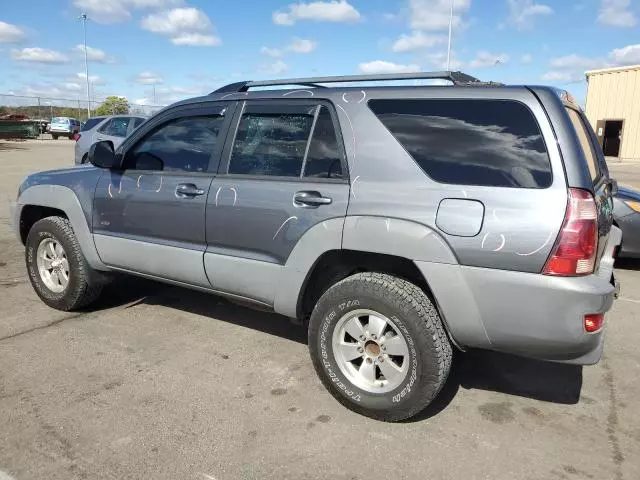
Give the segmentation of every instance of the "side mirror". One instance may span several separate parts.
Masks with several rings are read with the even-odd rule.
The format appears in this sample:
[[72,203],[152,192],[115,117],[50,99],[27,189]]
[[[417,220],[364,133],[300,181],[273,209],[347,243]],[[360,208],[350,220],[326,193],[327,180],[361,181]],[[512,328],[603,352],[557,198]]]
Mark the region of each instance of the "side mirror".
[[115,155],[112,141],[105,140],[94,143],[90,148],[88,154],[88,161],[95,166],[102,168],[111,169],[119,167],[119,158]]

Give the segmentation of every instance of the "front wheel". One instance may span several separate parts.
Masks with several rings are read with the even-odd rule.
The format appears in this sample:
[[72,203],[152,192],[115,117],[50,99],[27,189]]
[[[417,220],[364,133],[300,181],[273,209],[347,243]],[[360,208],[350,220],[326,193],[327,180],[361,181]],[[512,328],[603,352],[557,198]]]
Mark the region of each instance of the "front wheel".
[[451,366],[452,348],[437,311],[425,293],[415,285],[405,280],[383,273],[360,273],[342,280],[327,290],[317,303],[311,316],[309,328],[309,349],[316,371],[326,388],[343,405],[361,414],[384,421],[399,421],[414,416],[429,405],[444,385]]
[[99,295],[104,284],[96,280],[96,276],[86,261],[83,255],[68,218],[53,216],[37,221],[27,235],[25,258],[29,278],[34,289],[43,302],[55,309],[66,311],[77,310],[93,302]]

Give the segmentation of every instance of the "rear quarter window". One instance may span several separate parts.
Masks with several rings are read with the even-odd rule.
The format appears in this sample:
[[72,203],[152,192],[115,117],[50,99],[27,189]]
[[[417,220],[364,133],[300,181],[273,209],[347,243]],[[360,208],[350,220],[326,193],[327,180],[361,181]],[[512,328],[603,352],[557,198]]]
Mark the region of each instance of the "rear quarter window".
[[597,156],[587,128],[590,128],[585,123],[580,113],[572,108],[566,108],[568,114],[578,138],[582,150],[584,154],[592,181],[595,183],[600,176],[600,170],[598,164]]
[[550,162],[540,128],[532,112],[521,102],[504,100],[455,99],[397,100],[369,100],[369,107],[427,175],[437,182],[452,184],[523,188],[548,188],[552,182],[552,174]]

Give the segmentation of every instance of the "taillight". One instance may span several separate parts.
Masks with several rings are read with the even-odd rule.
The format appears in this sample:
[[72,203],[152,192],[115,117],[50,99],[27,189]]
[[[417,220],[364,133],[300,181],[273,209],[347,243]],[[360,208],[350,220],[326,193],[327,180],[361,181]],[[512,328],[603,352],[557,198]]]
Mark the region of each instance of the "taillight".
[[553,251],[545,266],[543,273],[549,275],[569,276],[586,275],[593,273],[597,254],[598,234],[596,205],[593,195],[585,190],[570,188],[567,208],[564,221]]
[[75,133],[73,137],[76,142],[80,139],[81,135],[80,133]]
[[601,314],[589,314],[584,316],[584,327],[586,332],[591,333],[596,332],[601,329],[604,323],[604,314],[600,313]]

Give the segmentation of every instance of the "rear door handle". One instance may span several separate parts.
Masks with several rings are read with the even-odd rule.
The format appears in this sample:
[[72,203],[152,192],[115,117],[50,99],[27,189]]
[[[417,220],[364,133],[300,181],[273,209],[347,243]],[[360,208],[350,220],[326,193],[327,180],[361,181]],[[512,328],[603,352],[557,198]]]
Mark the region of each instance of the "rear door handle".
[[332,203],[332,198],[322,196],[319,192],[315,191],[299,191],[294,194],[294,205],[299,207],[306,208],[316,208],[322,205],[328,205]]
[[179,184],[176,188],[175,193],[176,197],[181,198],[188,198],[197,196],[204,195],[205,191],[203,189],[199,189],[195,184],[189,183],[185,183],[183,184]]

